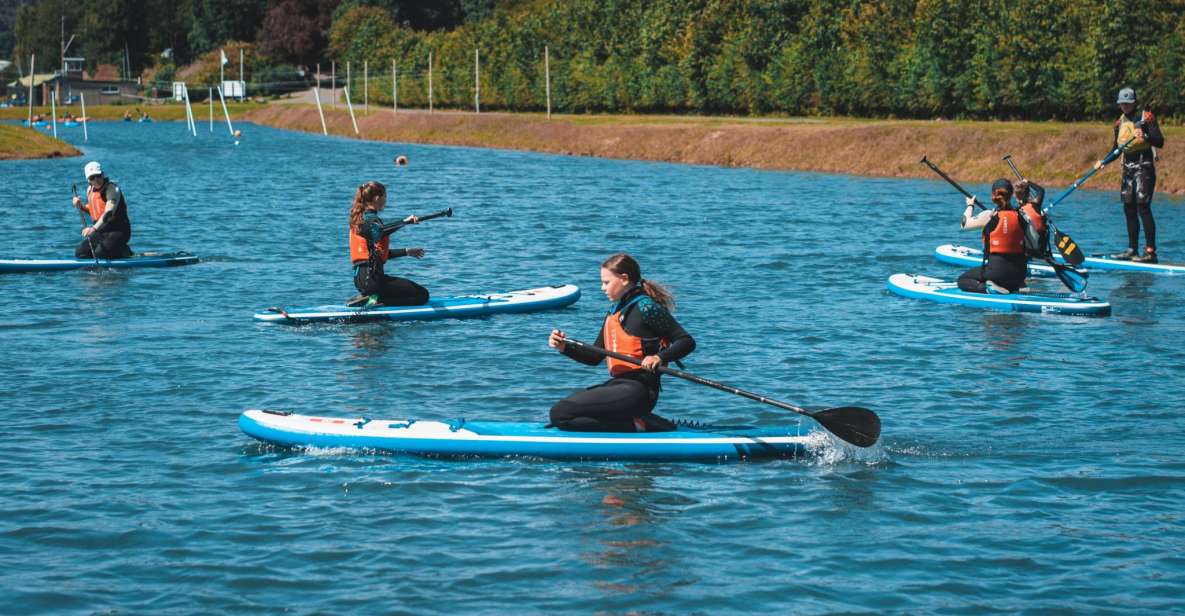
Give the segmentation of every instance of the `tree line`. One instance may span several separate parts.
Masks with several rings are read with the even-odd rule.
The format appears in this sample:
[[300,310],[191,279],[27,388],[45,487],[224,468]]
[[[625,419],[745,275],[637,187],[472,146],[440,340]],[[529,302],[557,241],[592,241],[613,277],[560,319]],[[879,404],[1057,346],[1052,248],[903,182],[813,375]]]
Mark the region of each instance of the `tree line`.
[[[410,104],[423,94],[429,51],[433,58],[435,104],[460,107],[472,106],[474,49],[481,50],[481,107],[516,110],[541,109],[545,103],[544,46],[549,52],[553,109],[569,112],[659,112],[721,114],[847,115],[871,117],[1013,119],[1085,119],[1113,113],[1117,90],[1126,84],[1135,87],[1142,101],[1162,116],[1185,112],[1185,2],[1146,0],[657,0],[541,0],[496,7],[489,15],[446,30],[427,31],[406,27],[380,6],[355,6],[340,12],[328,33],[331,58],[385,68],[393,59],[400,64],[400,99]],[[371,100],[391,97],[387,89],[374,89]]]
[[0,0],[0,46],[11,45],[11,57],[25,61],[32,52],[56,69],[64,15],[66,37],[79,36],[68,55],[83,55],[89,64],[127,62],[134,73],[164,63],[180,67],[232,42],[251,45],[260,72],[287,64],[311,71],[314,64],[351,63],[356,81],[364,61],[370,65],[372,102],[390,102],[391,84],[380,85],[393,60],[399,68],[400,104],[425,103],[429,53],[433,63],[433,103],[461,108],[472,106],[474,49],[481,53],[481,102],[484,109],[539,110],[545,106],[544,48],[549,52],[553,110],[572,113],[617,112],[1003,119],[1087,119],[1113,113],[1116,90],[1125,85],[1135,86],[1142,102],[1161,116],[1180,116],[1185,109],[1185,2],[1179,0],[656,0],[43,0]]

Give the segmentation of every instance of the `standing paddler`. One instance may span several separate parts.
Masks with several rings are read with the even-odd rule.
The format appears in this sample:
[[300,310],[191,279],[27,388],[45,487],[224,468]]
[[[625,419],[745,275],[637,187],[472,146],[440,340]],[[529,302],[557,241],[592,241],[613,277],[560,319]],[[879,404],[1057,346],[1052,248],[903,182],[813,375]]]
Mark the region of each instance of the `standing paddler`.
[[73,197],[74,206],[91,217],[92,223],[81,231],[85,239],[76,247],[75,256],[81,259],[117,259],[130,257],[133,253],[128,245],[131,235],[131,229],[126,200],[119,186],[105,175],[99,162],[91,161],[84,166],[84,174],[88,183],[85,202],[78,196]]
[[[1123,167],[1120,196],[1123,204],[1128,240],[1128,248],[1111,256],[1116,259],[1129,259],[1137,262],[1158,263],[1155,222],[1151,210],[1151,204],[1156,182],[1155,159],[1155,148],[1163,147],[1164,137],[1153,114],[1146,110],[1136,111],[1137,98],[1133,88],[1125,87],[1119,91],[1117,100],[1121,113],[1114,126],[1112,150],[1125,143],[1129,143],[1123,151]],[[1145,251],[1138,252],[1141,221],[1143,225],[1145,240]],[[1104,163],[1100,159],[1094,167],[1099,170]]]

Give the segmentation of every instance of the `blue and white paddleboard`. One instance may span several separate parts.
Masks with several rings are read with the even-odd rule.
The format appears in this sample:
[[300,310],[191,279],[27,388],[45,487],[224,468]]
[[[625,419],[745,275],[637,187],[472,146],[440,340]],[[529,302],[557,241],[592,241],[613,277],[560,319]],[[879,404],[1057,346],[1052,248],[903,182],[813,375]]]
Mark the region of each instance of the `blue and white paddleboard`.
[[[938,261],[950,264],[969,267],[974,267],[983,265],[982,250],[964,246],[949,244],[944,244],[935,249],[934,256]],[[1053,268],[1045,263],[1030,261],[1028,265],[1028,275],[1038,277],[1052,277],[1056,276]]]
[[39,272],[82,269],[99,269],[108,268],[115,269],[177,266],[194,264],[200,261],[198,257],[182,251],[171,253],[142,253],[123,259],[79,259],[75,258],[65,259],[0,259],[0,273]]
[[[1109,258],[1104,255],[1093,255],[1085,258],[1079,269],[1141,272],[1174,275],[1185,274],[1185,264],[1163,263],[1156,264]],[[948,244],[936,247],[934,255],[937,260],[952,264],[972,266],[980,265],[982,261],[982,251],[975,248]],[[1047,265],[1029,262],[1029,275],[1046,277],[1055,275],[1052,268]],[[1066,263],[1061,254],[1055,254],[1054,259],[1060,263]]]
[[577,301],[581,295],[577,285],[566,284],[509,292],[440,297],[431,299],[427,304],[418,306],[391,306],[349,307],[341,304],[288,309],[279,307],[271,308],[254,314],[254,319],[267,322],[295,324],[332,321],[351,322],[374,320],[425,320],[472,317],[504,313],[523,313],[565,307]]
[[972,307],[1008,311],[1095,316],[1105,316],[1111,314],[1111,304],[1094,297],[1081,298],[1069,293],[1043,292],[1025,292],[1006,294],[974,293],[960,290],[957,283],[920,275],[898,273],[889,277],[887,286],[889,290],[901,296],[943,303],[959,304]]
[[241,414],[238,427],[248,435],[266,443],[287,447],[341,448],[422,455],[499,457],[520,456],[560,459],[635,460],[688,460],[717,461],[764,458],[787,458],[805,455],[808,444],[815,438],[807,435],[813,423],[775,428],[757,428],[749,426],[728,426],[680,427],[669,432],[627,433],[567,432],[545,427],[543,422],[468,421],[464,419],[433,421],[316,417],[279,411],[249,410]]

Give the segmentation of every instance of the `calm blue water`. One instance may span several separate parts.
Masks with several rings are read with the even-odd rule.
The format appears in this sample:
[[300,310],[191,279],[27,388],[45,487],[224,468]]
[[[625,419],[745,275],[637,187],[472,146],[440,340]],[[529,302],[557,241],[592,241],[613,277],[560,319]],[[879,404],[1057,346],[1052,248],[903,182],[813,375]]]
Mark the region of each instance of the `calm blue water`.
[[[1114,303],[1114,317],[1099,319],[986,312],[899,298],[883,290],[891,272],[958,274],[929,257],[936,244],[975,239],[956,230],[962,200],[943,183],[583,159],[503,151],[365,143],[244,126],[245,140],[234,148],[223,129],[189,138],[179,123],[98,123],[80,159],[2,163],[0,257],[69,255],[78,239],[78,219],[66,201],[86,159],[99,159],[129,197],[136,250],[190,250],[205,258],[198,266],[154,271],[0,276],[0,380],[4,397],[0,497],[0,611],[74,613],[556,613],[893,612],[916,613],[1181,611],[1185,586],[1185,349],[1185,277],[1096,273],[1090,290]],[[305,413],[427,418],[542,419],[554,400],[605,377],[546,348],[547,331],[558,326],[591,341],[606,304],[598,289],[599,260],[619,249],[638,255],[646,276],[672,286],[681,304],[676,315],[700,343],[689,370],[808,407],[863,405],[877,410],[884,423],[884,448],[859,456],[831,447],[806,460],[714,465],[432,460],[332,452],[277,452],[240,434],[235,419],[244,408],[283,408]],[[457,216],[398,232],[394,245],[427,247],[423,261],[398,260],[392,269],[444,294],[577,282],[586,295],[566,311],[462,321],[293,328],[253,323],[256,308],[331,303],[354,294],[346,254],[346,213],[355,186],[373,178],[394,187],[390,211],[424,213],[452,206]],[[684,382],[671,381],[659,406],[662,415],[726,422],[796,423],[777,409]],[[1090,252],[1122,248],[1125,238],[1115,192],[1080,192],[1058,208],[1059,223]],[[1156,207],[1162,254],[1185,261],[1181,204],[1161,198]],[[407,153],[412,166],[396,170],[390,160]]]

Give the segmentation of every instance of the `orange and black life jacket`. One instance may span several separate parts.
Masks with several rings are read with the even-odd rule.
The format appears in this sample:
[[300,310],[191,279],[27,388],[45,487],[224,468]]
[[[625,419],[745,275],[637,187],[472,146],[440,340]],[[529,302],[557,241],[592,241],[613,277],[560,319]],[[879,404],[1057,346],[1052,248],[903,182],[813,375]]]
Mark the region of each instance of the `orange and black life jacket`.
[[1024,237],[1020,214],[1015,210],[1008,209],[996,211],[988,225],[984,227],[983,235],[985,255],[994,254],[1021,254],[1025,252]]
[[[351,226],[350,230],[349,241],[350,255],[352,263],[356,265],[370,262],[370,252],[367,239],[359,235]],[[375,256],[379,263],[384,263],[388,260],[390,236],[386,236],[374,244],[376,254]]]
[[87,208],[93,223],[97,222],[106,210],[106,203],[103,197],[102,190],[96,190],[88,187],[88,197]]
[[[641,292],[638,296],[622,305],[616,310],[606,315],[603,332],[603,342],[608,350],[640,359],[655,354],[665,346],[664,341],[658,338],[645,338],[628,333],[624,327],[625,318],[629,311],[641,301],[650,297]],[[639,365],[610,357],[607,360],[610,376],[616,377],[629,372],[640,370]]]

